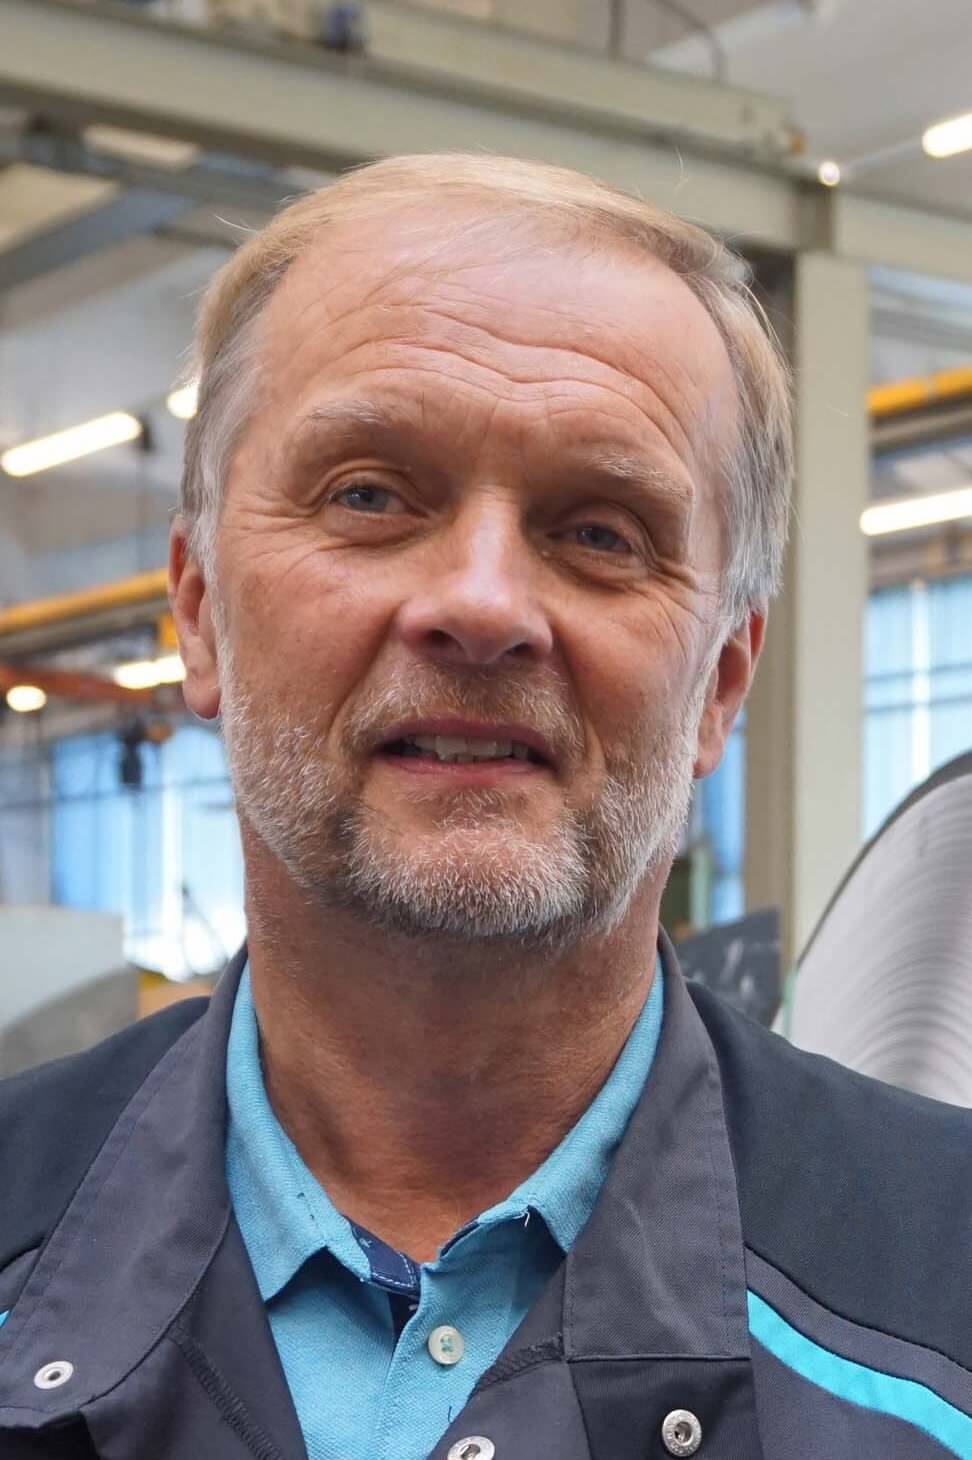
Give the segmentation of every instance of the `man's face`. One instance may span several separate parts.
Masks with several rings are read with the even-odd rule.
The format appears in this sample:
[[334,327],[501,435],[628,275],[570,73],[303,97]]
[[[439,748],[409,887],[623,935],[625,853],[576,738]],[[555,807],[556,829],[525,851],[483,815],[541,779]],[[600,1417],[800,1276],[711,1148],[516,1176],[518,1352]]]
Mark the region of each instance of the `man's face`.
[[617,921],[645,877],[664,878],[681,832],[695,769],[711,769],[699,729],[708,723],[721,565],[718,456],[733,439],[736,400],[730,364],[715,326],[686,286],[664,267],[625,252],[530,236],[523,224],[445,221],[436,239],[403,213],[372,227],[333,226],[284,278],[261,321],[262,387],[232,468],[216,541],[216,618],[221,709],[241,817],[251,833],[320,904],[353,908],[377,926],[474,940],[563,941]]

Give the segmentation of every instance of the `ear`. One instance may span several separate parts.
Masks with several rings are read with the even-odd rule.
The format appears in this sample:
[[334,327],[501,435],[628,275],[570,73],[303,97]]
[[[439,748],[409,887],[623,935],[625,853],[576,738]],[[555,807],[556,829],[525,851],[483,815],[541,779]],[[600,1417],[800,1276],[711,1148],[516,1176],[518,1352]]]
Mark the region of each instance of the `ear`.
[[695,778],[700,779],[710,775],[719,765],[732,727],[750,689],[764,641],[766,622],[766,613],[753,612],[724,642],[717,663],[712,672],[703,713],[699,728],[697,756],[694,769]]
[[202,568],[190,550],[187,524],[178,517],[172,525],[170,537],[168,594],[186,674],[183,691],[187,707],[201,719],[212,720],[219,714],[220,688],[210,595]]

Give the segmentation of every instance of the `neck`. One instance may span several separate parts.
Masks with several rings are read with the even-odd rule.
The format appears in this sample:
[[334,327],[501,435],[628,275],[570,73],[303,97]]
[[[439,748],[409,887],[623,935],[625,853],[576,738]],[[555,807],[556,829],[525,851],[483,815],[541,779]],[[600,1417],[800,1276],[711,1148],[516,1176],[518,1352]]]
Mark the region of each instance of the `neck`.
[[541,1164],[583,1113],[605,1081],[642,1009],[653,978],[661,882],[642,887],[617,930],[545,959],[534,953],[394,935],[375,930],[345,911],[310,906],[261,847],[247,854],[247,911],[249,960],[266,1084],[274,1112],[339,1211],[419,1262],[431,1259],[454,1231],[506,1196]]

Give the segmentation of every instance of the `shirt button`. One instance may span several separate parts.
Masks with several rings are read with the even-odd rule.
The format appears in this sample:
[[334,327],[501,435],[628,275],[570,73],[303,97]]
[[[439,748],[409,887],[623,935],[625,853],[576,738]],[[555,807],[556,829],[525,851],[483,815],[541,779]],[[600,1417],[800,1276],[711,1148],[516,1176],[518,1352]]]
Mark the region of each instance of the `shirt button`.
[[428,1349],[433,1359],[440,1365],[449,1366],[456,1364],[462,1359],[464,1352],[464,1340],[458,1330],[453,1326],[445,1325],[437,1327],[430,1333],[427,1343]]
[[669,1454],[676,1457],[686,1457],[694,1455],[699,1449],[702,1439],[702,1427],[696,1415],[686,1410],[674,1410],[665,1417],[662,1426],[662,1440]]

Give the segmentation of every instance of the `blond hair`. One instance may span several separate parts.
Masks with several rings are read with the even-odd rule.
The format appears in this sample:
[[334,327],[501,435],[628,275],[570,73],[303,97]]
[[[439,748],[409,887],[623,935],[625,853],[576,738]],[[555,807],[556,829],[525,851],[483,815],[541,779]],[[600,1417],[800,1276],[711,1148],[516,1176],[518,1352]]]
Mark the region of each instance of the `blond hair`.
[[753,608],[764,609],[780,585],[786,537],[793,456],[789,371],[778,343],[748,284],[742,262],[711,234],[642,200],[575,171],[536,162],[485,155],[441,154],[392,157],[347,173],[341,179],[290,204],[244,244],[214,277],[201,302],[194,344],[199,383],[198,412],[188,427],[181,499],[194,551],[211,567],[212,541],[229,467],[250,413],[260,363],[253,336],[262,309],[290,266],[330,222],[361,219],[395,207],[463,200],[493,217],[514,213],[578,229],[594,243],[624,242],[668,266],[693,291],[717,326],[733,367],[740,405],[738,432],[722,464],[727,486],[723,502],[726,566],[723,578],[723,609],[735,625]]

